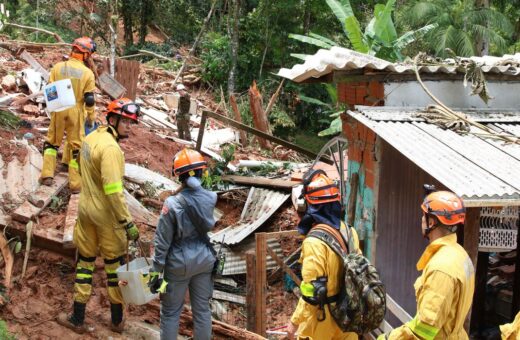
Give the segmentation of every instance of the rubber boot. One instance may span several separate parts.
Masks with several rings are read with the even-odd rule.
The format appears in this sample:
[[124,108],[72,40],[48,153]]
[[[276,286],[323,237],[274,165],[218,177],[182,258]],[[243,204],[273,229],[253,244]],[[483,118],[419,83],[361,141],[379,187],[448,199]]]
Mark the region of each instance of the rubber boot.
[[68,168],[69,180],[69,186],[71,193],[76,194],[74,193],[79,193],[81,188],[81,179],[79,169],[79,165],[77,160],[78,158],[79,150],[75,150],[72,154],[72,158],[70,159]]
[[124,329],[123,310],[123,305],[121,304],[112,304],[110,305],[111,309],[111,331],[119,333],[123,333]]
[[60,313],[57,318],[57,322],[61,325],[70,329],[79,334],[84,334],[87,330],[86,326],[84,324],[86,304],[77,302],[75,300],[73,307],[73,311],[72,315],[68,316],[64,313]]
[[40,183],[48,186],[52,185],[52,180],[54,176],[54,172],[56,167],[56,162],[57,152],[56,148],[49,144],[45,144],[44,147],[43,158],[43,162],[42,169],[40,177]]

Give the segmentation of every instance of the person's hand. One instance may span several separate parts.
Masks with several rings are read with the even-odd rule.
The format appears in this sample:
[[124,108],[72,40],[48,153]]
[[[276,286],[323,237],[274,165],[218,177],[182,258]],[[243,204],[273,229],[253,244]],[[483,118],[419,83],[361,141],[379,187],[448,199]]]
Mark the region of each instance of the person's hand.
[[289,321],[287,325],[287,337],[289,340],[293,340],[295,335],[298,328],[298,326],[293,323],[291,322],[293,321]]
[[135,224],[136,223],[130,222],[125,226],[128,241],[134,241],[138,239],[139,237],[139,230]]

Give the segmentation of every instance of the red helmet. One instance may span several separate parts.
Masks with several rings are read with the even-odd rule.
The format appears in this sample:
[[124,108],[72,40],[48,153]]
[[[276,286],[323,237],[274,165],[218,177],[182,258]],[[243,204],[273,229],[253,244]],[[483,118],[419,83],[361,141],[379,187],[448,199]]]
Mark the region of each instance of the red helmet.
[[91,54],[95,52],[96,52],[97,46],[97,45],[94,41],[94,40],[88,37],[82,37],[74,40],[72,47],[75,48],[81,52]]
[[461,198],[449,191],[435,191],[426,196],[420,208],[427,214],[436,216],[441,223],[445,225],[454,225],[465,222],[465,207]]
[[338,203],[341,199],[341,195],[337,184],[328,177],[323,171],[319,171],[314,174],[310,179],[309,183],[304,186],[304,190],[303,194],[308,204],[320,204],[338,201]]
[[138,122],[138,118],[140,111],[140,106],[131,100],[127,98],[121,98],[113,101],[109,104],[106,112],[105,110],[105,115],[109,116],[113,114],[121,116],[132,120],[137,123]]
[[173,163],[172,171],[173,175],[178,176],[183,174],[187,172],[199,169],[207,169],[207,163],[199,152],[191,149],[184,148],[184,149],[177,153],[174,158]]

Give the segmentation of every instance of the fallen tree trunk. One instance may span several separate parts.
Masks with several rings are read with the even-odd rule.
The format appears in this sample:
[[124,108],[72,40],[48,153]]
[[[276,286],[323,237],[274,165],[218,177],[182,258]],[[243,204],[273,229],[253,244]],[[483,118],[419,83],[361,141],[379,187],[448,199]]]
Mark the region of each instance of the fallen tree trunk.
[[[256,84],[256,81],[253,81],[253,83],[249,90],[250,107],[253,118],[253,124],[255,128],[259,130],[268,134],[271,134],[267,117],[263,108],[262,99],[261,93],[259,91]],[[269,141],[263,138],[257,137],[258,140],[261,147],[265,149],[270,149],[271,145]]]

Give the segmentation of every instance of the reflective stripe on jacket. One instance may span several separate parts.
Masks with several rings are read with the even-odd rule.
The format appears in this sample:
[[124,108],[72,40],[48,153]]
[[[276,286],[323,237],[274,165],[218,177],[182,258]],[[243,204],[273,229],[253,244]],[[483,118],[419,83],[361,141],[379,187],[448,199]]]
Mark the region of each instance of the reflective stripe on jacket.
[[388,339],[469,339],[464,329],[464,322],[471,305],[474,291],[475,279],[474,267],[464,248],[457,243],[457,237],[454,233],[438,239],[428,245],[417,264],[417,269],[422,270],[422,274],[416,281],[414,285],[416,293],[417,307],[417,312],[413,320],[391,332]]

